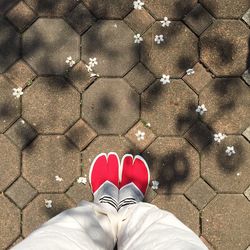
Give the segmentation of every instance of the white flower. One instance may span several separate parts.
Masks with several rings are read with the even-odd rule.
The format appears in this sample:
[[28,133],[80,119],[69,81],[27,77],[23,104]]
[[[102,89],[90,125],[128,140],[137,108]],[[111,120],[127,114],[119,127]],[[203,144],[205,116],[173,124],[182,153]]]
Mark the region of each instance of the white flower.
[[44,201],[45,203],[45,207],[48,208],[52,208],[52,200],[49,200],[45,199]]
[[142,40],[143,42],[143,39],[140,34],[136,34],[135,36],[134,34],[134,40],[135,38],[134,43],[138,43],[139,44]]
[[157,190],[159,185],[159,181],[155,180],[153,180],[152,183],[152,188],[153,190]]
[[92,67],[93,67],[98,64],[97,59],[95,58],[89,58],[89,66]]
[[139,130],[138,129],[137,133],[135,133],[136,136],[138,141],[143,140],[144,140],[145,132],[143,132]]
[[23,96],[22,88],[20,87],[16,88],[13,88],[13,95],[16,97],[14,98],[19,98],[22,94]]
[[78,183],[80,184],[84,184],[84,186],[87,182],[87,179],[85,174],[85,177],[79,177],[77,180]]
[[235,146],[227,146],[227,147],[226,151],[225,151],[228,156],[232,156],[231,155],[236,153],[234,147]]
[[165,26],[169,27],[169,26],[171,22],[171,21],[168,20],[168,17],[164,17],[164,20],[162,21],[160,21],[162,25],[162,27],[167,27]]
[[200,114],[201,116],[204,112],[208,111],[207,110],[204,104],[200,105],[199,104],[196,110],[196,112]]
[[90,65],[86,65],[86,67],[88,72],[92,72],[93,70],[91,66]]
[[155,35],[155,37],[154,41],[158,44],[159,44],[164,41],[164,38],[162,34],[160,35]]
[[214,141],[218,142],[219,143],[227,137],[225,134],[219,133],[218,134],[214,134]]
[[187,75],[191,75],[195,73],[194,69],[190,69],[186,70]]
[[76,63],[75,62],[70,55],[69,58],[68,56],[65,62],[68,64],[69,64],[70,67],[74,67],[72,66]]
[[55,175],[55,180],[59,182],[62,182],[63,180],[63,178],[62,178],[57,175],[56,177]]
[[141,10],[143,5],[144,5],[144,1],[143,3],[141,0],[137,0],[133,2],[134,8],[135,9]]
[[162,84],[166,85],[164,84],[169,83],[170,83],[170,75],[167,75],[163,74],[161,80],[160,78],[160,82],[162,82]]
[[146,127],[151,127],[151,124],[150,123],[146,123]]

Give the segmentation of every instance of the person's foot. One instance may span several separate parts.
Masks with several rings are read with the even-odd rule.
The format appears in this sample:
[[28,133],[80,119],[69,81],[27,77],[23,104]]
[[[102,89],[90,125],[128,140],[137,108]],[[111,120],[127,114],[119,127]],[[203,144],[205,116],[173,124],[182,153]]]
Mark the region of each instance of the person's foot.
[[119,189],[120,187],[119,194],[119,201],[118,210],[121,208],[130,204],[134,204],[143,200],[145,194],[149,184],[150,180],[150,172],[147,164],[145,160],[141,156],[137,155],[134,158],[131,154],[127,154],[123,156],[119,170]]
[[117,153],[111,152],[108,154],[102,153],[96,156],[91,165],[89,173],[89,180],[94,197],[94,202],[98,203],[102,203],[109,204],[117,210],[118,205],[119,193],[119,159]]

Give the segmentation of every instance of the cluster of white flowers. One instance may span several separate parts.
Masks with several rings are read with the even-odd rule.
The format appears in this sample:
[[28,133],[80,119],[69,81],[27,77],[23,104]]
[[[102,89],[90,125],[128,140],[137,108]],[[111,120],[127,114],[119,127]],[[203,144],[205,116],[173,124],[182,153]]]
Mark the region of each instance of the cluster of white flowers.
[[140,0],[137,0],[133,2],[134,8],[134,9],[141,10],[144,4],[144,2]]
[[77,183],[86,185],[87,181],[87,177],[86,176],[88,175],[83,176],[85,177],[80,177],[77,179]]
[[89,64],[87,65],[86,66],[88,72],[90,73],[90,77],[99,77],[99,74],[94,73],[93,71],[93,67],[96,65],[98,65],[97,59],[95,58],[89,58]]
[[218,142],[219,143],[227,137],[225,134],[219,133],[218,134],[214,134],[214,141]]
[[200,114],[201,115],[203,115],[207,110],[204,104],[200,105],[199,104],[196,110],[196,112]]
[[155,180],[153,180],[152,183],[152,188],[153,190],[157,190],[159,185],[159,181]]
[[13,88],[13,95],[16,97],[14,98],[19,98],[22,94],[23,96],[22,88],[20,87],[16,88]]
[[55,178],[56,181],[61,182],[63,181],[63,178],[59,177],[61,176],[56,175]]
[[143,39],[140,34],[136,34],[135,36],[134,34],[134,40],[135,38],[134,43],[138,43],[138,44],[142,42],[143,40]]
[[161,81],[164,86],[166,83],[170,83],[170,75],[167,75],[163,74],[161,80],[160,78],[160,83]]
[[151,127],[151,125],[148,121],[148,123],[146,123],[146,127]]
[[162,25],[162,27],[169,27],[169,26],[171,22],[171,21],[168,20],[168,17],[163,17],[165,18],[161,21],[160,21]]
[[164,37],[161,33],[160,35],[155,35],[155,37],[154,41],[158,44],[162,43],[163,41],[164,43]]
[[187,75],[191,75],[195,73],[194,69],[190,69],[186,70]]
[[236,153],[234,147],[235,146],[227,146],[227,148],[225,152],[228,156],[230,156]]
[[45,199],[44,201],[45,203],[45,207],[48,208],[52,208],[52,200]]
[[71,56],[67,57],[67,58],[65,62],[71,67],[73,67],[75,65],[75,61],[73,60]]
[[144,132],[140,130],[138,130],[137,133],[135,133],[136,136],[138,141],[146,139],[143,137],[145,136],[145,132]]

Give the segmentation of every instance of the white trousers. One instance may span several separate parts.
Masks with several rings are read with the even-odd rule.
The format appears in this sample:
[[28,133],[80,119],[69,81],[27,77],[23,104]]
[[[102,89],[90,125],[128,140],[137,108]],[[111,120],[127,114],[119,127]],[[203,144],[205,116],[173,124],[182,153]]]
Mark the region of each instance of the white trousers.
[[66,210],[51,219],[45,223],[12,249],[15,250],[101,250],[112,250],[117,242],[118,249],[141,250],[157,250],[161,249],[176,250],[208,250],[207,248],[197,235],[180,221],[171,213],[160,209],[157,207],[148,203],[141,202],[121,208],[118,213],[110,208],[110,205],[105,203],[99,204],[85,201],[81,201],[76,208]]

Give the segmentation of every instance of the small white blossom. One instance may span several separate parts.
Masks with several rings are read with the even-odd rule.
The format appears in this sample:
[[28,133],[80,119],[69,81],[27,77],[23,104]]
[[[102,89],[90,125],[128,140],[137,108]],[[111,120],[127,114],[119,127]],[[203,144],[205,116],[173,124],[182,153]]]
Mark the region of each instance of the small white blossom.
[[44,201],[45,203],[45,207],[48,208],[52,208],[52,200],[49,200],[45,199]]
[[68,64],[69,64],[70,67],[74,67],[72,66],[76,63],[75,62],[70,55],[69,58],[68,56],[65,62]]
[[25,121],[23,120],[20,121],[22,122],[20,123],[25,124]]
[[146,127],[151,127],[151,124],[150,123],[146,123]]
[[194,69],[190,69],[186,70],[187,75],[191,75],[195,73]]
[[227,137],[225,134],[219,133],[218,134],[214,134],[214,141],[218,142],[219,143]]
[[92,72],[93,70],[91,66],[90,65],[86,65],[86,67],[88,72]]
[[136,34],[135,36],[134,34],[134,40],[135,38],[134,43],[138,43],[138,44],[143,41],[143,39],[140,34]]
[[236,153],[234,147],[235,146],[227,146],[227,147],[226,151],[225,151],[228,156],[232,156],[231,155]]
[[22,88],[20,87],[16,88],[13,88],[13,95],[16,97],[14,98],[19,98],[22,94],[23,96]]
[[77,180],[77,181],[79,184],[83,184],[86,185],[87,181],[86,174],[85,177],[79,177]]
[[157,190],[159,185],[159,181],[155,180],[153,180],[152,183],[152,188],[153,190]]
[[134,9],[141,10],[143,5],[144,5],[144,1],[143,3],[141,0],[137,0],[133,2],[134,8]]
[[56,181],[61,182],[63,181],[63,178],[59,177],[61,176],[56,175],[55,178]]
[[98,64],[97,59],[95,58],[89,58],[89,66],[92,67],[93,67]]
[[164,20],[162,21],[160,21],[162,25],[160,26],[165,27],[169,27],[169,26],[171,22],[171,21],[168,20],[168,17],[164,17]]
[[239,172],[238,171],[237,176],[240,176],[242,174]]
[[196,110],[196,112],[200,114],[200,115],[204,115],[202,114],[207,111],[207,110],[204,104],[200,105],[199,104]]
[[164,84],[169,83],[170,83],[170,75],[167,75],[163,74],[161,80],[160,78],[160,82],[162,82],[162,84],[166,85]]
[[155,35],[155,37],[154,41],[158,44],[159,44],[164,41],[164,38],[162,34],[160,35]]
[[143,132],[139,130],[138,129],[137,133],[135,133],[136,136],[138,141],[143,140],[144,140],[145,132]]

